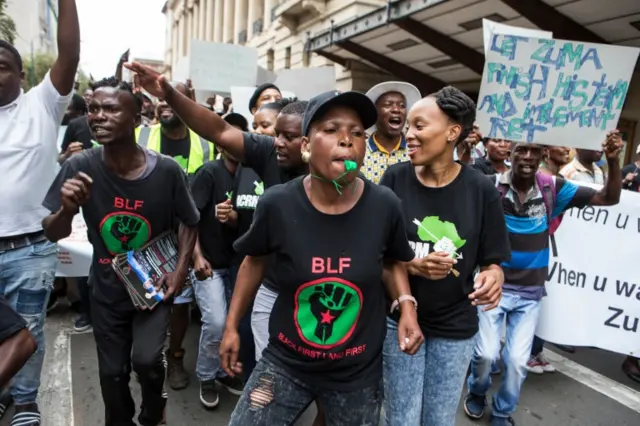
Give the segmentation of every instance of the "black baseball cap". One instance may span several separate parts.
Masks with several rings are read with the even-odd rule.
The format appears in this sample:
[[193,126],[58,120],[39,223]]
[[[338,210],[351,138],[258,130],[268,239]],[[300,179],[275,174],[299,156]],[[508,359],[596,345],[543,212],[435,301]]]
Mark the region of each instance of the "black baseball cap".
[[330,108],[337,106],[344,106],[354,109],[359,116],[365,130],[369,128],[375,124],[377,120],[377,109],[374,103],[365,94],[354,91],[341,92],[337,91],[329,91],[314,97],[310,100],[303,119],[302,126],[302,136],[308,136],[311,124],[322,117]]
[[242,115],[238,113],[233,113],[233,112],[224,116],[224,120],[229,124],[233,126],[237,126],[241,128],[243,132],[248,132],[248,120]]

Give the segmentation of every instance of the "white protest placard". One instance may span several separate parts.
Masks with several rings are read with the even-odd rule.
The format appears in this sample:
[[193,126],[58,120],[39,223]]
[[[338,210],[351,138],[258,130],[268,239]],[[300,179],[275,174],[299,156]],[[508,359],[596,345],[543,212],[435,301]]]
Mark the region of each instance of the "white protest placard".
[[608,131],[616,128],[629,86],[640,48],[577,42],[561,40],[530,38],[521,36],[494,34],[486,58],[478,101],[476,123],[486,137],[589,149],[599,149]]
[[76,214],[73,219],[72,226],[72,232],[70,236],[58,242],[58,263],[56,273],[56,277],[88,277],[93,253],[93,246],[88,242],[87,235],[87,227],[81,214]]
[[200,90],[207,90],[219,93],[229,93],[232,86],[250,86],[256,83],[258,68],[257,64],[258,54],[255,48],[225,43],[215,43],[198,40],[192,40],[190,49],[188,74],[192,81],[194,87]]
[[335,90],[336,82],[335,70],[333,66],[320,67],[279,70],[274,84],[279,87],[281,91],[286,91],[295,93],[299,100],[308,100],[317,95],[325,92]]
[[619,204],[611,207],[589,207],[567,210],[560,226],[554,236],[555,245],[550,256],[548,280],[546,286],[548,296],[543,299],[539,322],[536,335],[550,342],[569,345],[596,347],[620,353],[640,356],[640,275],[638,265],[638,255],[640,247],[640,194],[623,190]]
[[273,83],[276,81],[277,75],[274,73],[260,66],[258,66],[256,85],[259,86],[266,83]]
[[486,19],[482,19],[483,29],[484,53],[487,54],[491,40],[492,34],[507,34],[517,36],[530,37],[544,39],[549,39],[553,38],[553,33],[549,31],[544,31],[526,28],[512,26],[496,22]]

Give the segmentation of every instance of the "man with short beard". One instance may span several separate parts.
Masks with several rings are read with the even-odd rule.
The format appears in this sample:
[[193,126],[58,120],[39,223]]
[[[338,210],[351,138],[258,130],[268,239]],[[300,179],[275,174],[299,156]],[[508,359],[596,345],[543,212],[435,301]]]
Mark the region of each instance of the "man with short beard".
[[[182,168],[191,180],[199,168],[205,163],[214,160],[215,148],[213,144],[201,138],[187,126],[166,102],[160,102],[156,108],[156,114],[159,124],[146,127],[139,127],[136,131],[138,144],[151,150],[172,157]],[[171,328],[169,348],[167,355],[169,372],[168,377],[169,386],[176,391],[186,388],[189,382],[188,374],[184,371],[183,360],[185,352],[182,345],[189,323],[189,305],[193,300],[193,291],[192,287],[187,287],[175,300],[171,315]],[[173,87],[182,94],[189,97],[189,90],[186,84],[179,83],[172,83]]]

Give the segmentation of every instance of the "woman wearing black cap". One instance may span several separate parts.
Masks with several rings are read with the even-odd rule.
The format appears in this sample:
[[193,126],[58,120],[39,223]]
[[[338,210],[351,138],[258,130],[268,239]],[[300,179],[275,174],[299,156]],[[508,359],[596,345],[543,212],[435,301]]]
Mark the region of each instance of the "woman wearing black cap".
[[257,87],[254,92],[249,101],[249,110],[253,116],[264,104],[276,102],[282,98],[282,94],[277,86],[271,83],[266,83]]
[[[390,315],[384,349],[384,421],[386,426],[424,425],[435,426],[453,426],[466,372],[473,352],[478,325],[477,305],[487,305],[487,310],[495,307],[500,300],[503,275],[499,265],[511,256],[500,197],[492,182],[473,169],[454,161],[454,149],[473,129],[476,107],[473,101],[458,89],[446,87],[414,104],[408,115],[407,147],[410,162],[389,166],[379,184],[391,188],[401,200],[405,226],[415,257],[407,266],[411,290],[419,306],[418,319],[426,341],[415,356],[408,356],[397,348],[398,329],[397,314]],[[481,272],[474,278],[478,266]]]
[[239,272],[221,348],[222,363],[230,375],[240,373],[238,322],[253,298],[262,279],[269,254],[277,257],[273,269],[279,292],[270,321],[270,338],[268,346],[250,378],[231,418],[229,425],[292,425],[309,404],[317,399],[324,408],[327,424],[345,426],[377,423],[382,398],[381,353],[385,330],[385,296],[380,277],[385,263],[394,277],[387,289],[396,309],[401,311],[397,344],[407,353],[415,353],[423,339],[416,321],[416,306],[410,294],[403,262],[413,259],[413,252],[407,242],[399,202],[390,191],[359,178],[357,174],[365,154],[365,130],[376,122],[376,108],[365,95],[355,92],[328,92],[311,100],[303,121],[303,157],[309,165],[309,174],[268,190],[261,198],[249,231],[235,243],[235,250],[246,255]]
[[[207,140],[214,141],[217,146],[239,160],[243,166],[249,167],[255,171],[261,180],[263,190],[272,186],[287,182],[308,172],[308,167],[301,158],[302,120],[308,102],[300,101],[286,105],[277,116],[275,128],[276,137],[244,132],[229,124],[216,114],[173,89],[164,76],[141,64],[134,63],[124,65],[137,73],[141,85],[155,96],[164,99],[181,118],[188,127]],[[255,301],[252,325],[254,337],[256,341],[256,358],[260,357],[265,346],[268,335],[267,326],[270,312],[278,292],[268,273]],[[255,103],[262,106],[262,100]]]

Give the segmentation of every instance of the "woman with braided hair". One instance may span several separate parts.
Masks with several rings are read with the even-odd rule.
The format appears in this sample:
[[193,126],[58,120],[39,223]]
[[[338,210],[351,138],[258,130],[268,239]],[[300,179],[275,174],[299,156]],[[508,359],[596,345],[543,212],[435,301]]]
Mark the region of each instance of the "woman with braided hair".
[[384,375],[384,424],[388,426],[453,426],[466,372],[473,352],[478,325],[477,305],[486,310],[494,308],[500,299],[503,276],[500,263],[510,257],[509,246],[500,197],[490,180],[472,168],[454,161],[454,149],[473,129],[476,107],[469,97],[455,87],[446,87],[414,104],[409,113],[406,137],[410,161],[389,167],[379,183],[392,189],[401,200],[407,234],[416,258],[406,264],[409,273],[411,291],[418,304],[418,320],[426,342],[413,357],[397,349],[397,313],[392,310],[387,319],[387,334],[383,353]]

